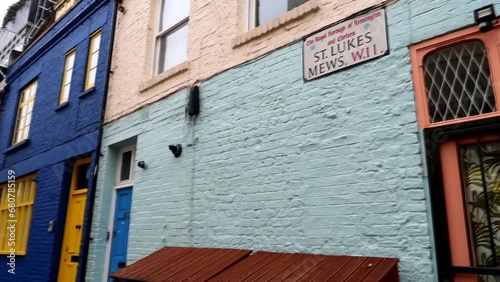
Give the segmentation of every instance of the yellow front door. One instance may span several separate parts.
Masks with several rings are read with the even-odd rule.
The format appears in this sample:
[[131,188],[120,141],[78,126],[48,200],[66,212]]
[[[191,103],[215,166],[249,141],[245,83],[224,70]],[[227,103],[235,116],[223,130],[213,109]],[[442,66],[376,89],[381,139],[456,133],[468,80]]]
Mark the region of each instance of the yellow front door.
[[60,260],[58,278],[58,282],[72,282],[76,280],[82,235],[85,210],[87,196],[90,158],[78,161],[75,164],[72,175],[68,207],[66,217],[64,235]]

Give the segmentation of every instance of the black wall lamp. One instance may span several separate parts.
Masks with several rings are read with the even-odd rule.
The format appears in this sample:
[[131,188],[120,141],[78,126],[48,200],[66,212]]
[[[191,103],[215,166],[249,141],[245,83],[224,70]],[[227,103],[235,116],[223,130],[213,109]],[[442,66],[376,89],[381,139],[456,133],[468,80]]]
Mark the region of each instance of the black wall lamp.
[[180,157],[182,152],[182,146],[181,144],[178,144],[174,145],[169,145],[169,149],[176,158]]
[[186,113],[187,112],[189,116],[195,116],[199,114],[200,110],[200,93],[199,86],[194,86],[190,89],[189,93],[189,97],[188,102],[186,109]]
[[137,166],[140,168],[145,169],[146,167],[146,165],[144,161],[139,161],[138,163],[137,161]]
[[494,28],[493,22],[496,18],[496,16],[493,3],[491,5],[480,8],[475,10],[474,13],[475,22],[479,25],[479,28],[481,32],[487,32],[493,30]]

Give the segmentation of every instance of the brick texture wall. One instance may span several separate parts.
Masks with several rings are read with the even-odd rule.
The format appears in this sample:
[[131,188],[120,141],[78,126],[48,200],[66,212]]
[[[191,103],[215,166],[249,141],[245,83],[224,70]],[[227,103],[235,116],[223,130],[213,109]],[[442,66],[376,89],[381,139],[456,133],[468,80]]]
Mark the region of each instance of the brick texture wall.
[[[56,281],[68,199],[72,163],[65,165],[67,160],[96,152],[98,137],[107,68],[113,1],[99,1],[89,0],[78,2],[75,7],[49,29],[29,47],[7,71],[8,91],[0,110],[0,183],[7,182],[8,170],[15,170],[17,178],[33,172],[37,172],[37,186],[26,255],[16,257],[16,276],[8,273],[8,258],[4,255],[0,255],[0,281]],[[12,149],[12,138],[17,116],[20,93],[28,83],[36,79],[38,83],[34,104],[28,142]],[[83,95],[85,74],[88,56],[89,36],[102,27],[101,47],[95,86],[94,90]],[[65,63],[65,54],[76,47],[76,54],[69,100],[65,107],[59,108],[58,103]],[[83,233],[88,231],[88,212],[86,212]],[[50,221],[54,222],[53,232],[48,231]],[[88,197],[87,208],[92,200]],[[86,246],[83,243],[82,254]],[[95,159],[95,153],[91,156]]]
[[[181,88],[247,61],[301,38],[309,33],[361,10],[382,2],[381,0],[348,1],[311,0],[305,7],[301,7],[247,34],[244,25],[246,0],[229,1],[219,0],[212,1],[204,0],[192,0],[189,24],[188,55],[189,66],[187,70],[168,79],[144,92],[139,92],[145,84],[151,84],[154,53],[155,20],[157,11],[156,1],[140,1],[124,0],[123,5],[128,11],[118,16],[113,59],[113,75],[111,79],[106,112],[106,118],[108,122],[168,95]],[[234,43],[256,36],[260,36],[234,48]]]
[[[129,241],[128,264],[165,245],[211,246],[265,250],[396,257],[400,259],[399,269],[402,281],[433,281],[431,240],[424,186],[425,177],[416,123],[408,45],[473,23],[472,10],[490,3],[484,1],[453,1],[436,0],[425,4],[420,1],[398,1],[387,8],[390,55],[305,84],[302,79],[302,52],[300,42],[269,52],[375,2],[364,1],[348,4],[319,0],[319,9],[262,37],[233,48],[234,41],[242,35],[238,20],[238,7],[216,1],[192,5],[190,28],[189,69],[139,93],[141,85],[149,80],[151,39],[149,35],[152,22],[139,24],[132,17],[153,13],[150,5],[138,4],[133,16],[119,18],[114,66],[103,143],[105,149],[99,177],[91,254],[87,276],[93,281],[102,277],[106,246],[106,237],[116,160],[116,148],[126,140],[137,138],[137,160],[146,161],[147,169],[136,168]],[[187,90],[182,88],[200,79],[202,112],[193,126],[185,117]],[[183,143],[184,154],[176,160],[168,150],[168,144]],[[234,28],[221,29],[212,22],[236,24]],[[123,43],[127,37],[137,38],[128,47]],[[133,50],[143,51],[131,57]]]
[[[232,69],[201,84],[202,112],[194,127],[195,145],[187,148],[192,143],[191,130],[184,117],[186,91],[182,91],[108,125],[105,130],[105,145],[113,144],[137,134],[137,160],[145,160],[147,170],[136,168],[130,231],[128,261],[132,262],[165,245],[195,245],[295,252],[387,256],[401,258],[400,269],[404,281],[429,281],[431,277],[431,256],[422,179],[422,172],[411,87],[407,72],[400,73],[401,68],[409,70],[406,47],[394,50],[391,56],[339,74],[305,84],[301,80],[301,44],[296,44],[273,53],[246,66]],[[103,265],[111,186],[105,186],[103,179],[96,200],[96,215],[93,229],[89,275],[94,279],[100,276],[99,267]],[[168,150],[168,144],[182,143],[186,149],[180,159],[175,159]],[[102,165],[108,166],[106,157]]]
[[[129,241],[128,262],[133,262],[165,245],[211,246],[294,252],[400,257],[400,273],[403,281],[432,281],[431,245],[428,228],[420,152],[415,115],[406,34],[398,33],[396,27],[407,23],[406,6],[397,5],[387,8],[391,51],[390,55],[305,84],[302,79],[302,57],[301,42],[282,48],[201,82],[200,87],[202,99],[201,113],[194,126],[185,118],[186,89],[105,125],[104,146],[112,151],[116,143],[137,136],[137,160],[146,161],[147,169],[136,168]],[[91,250],[87,276],[94,280],[102,276],[105,255],[107,230],[114,173],[106,170],[114,164],[112,152],[106,151],[101,167]],[[169,153],[168,144],[183,143],[184,153],[178,160]]]

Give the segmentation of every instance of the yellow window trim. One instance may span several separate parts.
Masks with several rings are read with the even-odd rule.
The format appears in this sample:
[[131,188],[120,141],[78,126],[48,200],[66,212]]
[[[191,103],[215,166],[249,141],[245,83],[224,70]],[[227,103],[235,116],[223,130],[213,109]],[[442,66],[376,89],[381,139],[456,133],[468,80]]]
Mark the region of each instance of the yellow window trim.
[[[59,103],[60,105],[66,103],[69,99],[70,92],[69,94],[68,92],[68,97],[64,97],[64,90],[67,84],[71,88],[72,76],[70,81],[67,81],[67,72],[69,71],[73,72],[76,56],[76,49],[73,49],[66,54],[65,63],[61,88],[60,92]],[[71,69],[68,68],[68,66],[69,58],[72,57],[73,55],[73,65]]]
[[[27,139],[23,137],[22,139],[16,141],[16,137],[19,129],[20,116],[22,111],[21,111],[23,107],[28,106],[31,101],[34,101],[36,95],[37,85],[37,80],[35,80],[28,85],[24,88],[22,89],[21,94],[21,95],[27,91],[28,90],[29,90],[36,85],[35,92],[28,99],[24,101],[20,98],[19,103],[18,109],[16,117],[16,121],[15,125],[14,132],[12,139],[12,145],[18,144],[19,143]],[[26,113],[26,116],[31,113],[33,112],[33,108],[32,111]],[[28,130],[28,135],[29,133],[29,127]],[[30,123],[31,125],[31,121],[30,119]]]
[[[29,103],[30,102],[34,100],[34,96],[31,97],[27,100],[23,102],[20,101],[19,108],[23,108],[21,107],[28,105]],[[31,88],[31,85],[30,86]]]
[[[17,252],[16,250],[15,255],[19,255],[22,256],[26,255],[26,252],[25,251],[21,252]],[[2,251],[0,251],[0,255],[10,255],[10,252]]]
[[55,19],[56,21],[60,19],[60,18],[68,13],[75,5],[77,1],[78,0],[62,0],[64,1],[60,1],[54,8],[54,9],[56,12]]
[[75,167],[86,164],[91,162],[91,157],[87,157],[79,159],[74,162],[73,167]]
[[96,39],[96,38],[101,37],[102,30],[98,30],[90,36],[89,53],[88,52],[87,66],[85,80],[85,85],[84,90],[87,90],[95,86],[95,83],[96,77],[94,78],[94,82],[90,84],[90,73],[92,69],[94,69],[91,65],[92,57],[94,53],[98,53],[97,54],[98,57],[100,51],[100,47],[99,45],[97,50],[94,50],[93,46]]
[[38,176],[34,173],[20,177],[16,177],[15,182],[15,190],[16,200],[15,213],[17,222],[16,223],[16,235],[15,246],[9,246],[7,238],[9,238],[10,234],[7,229],[7,220],[10,213],[8,209],[8,195],[9,184],[8,182],[0,184],[0,232],[5,232],[0,234],[0,255],[9,255],[11,247],[15,249],[15,255],[26,255],[33,210],[33,206],[36,192],[36,182],[32,181]]

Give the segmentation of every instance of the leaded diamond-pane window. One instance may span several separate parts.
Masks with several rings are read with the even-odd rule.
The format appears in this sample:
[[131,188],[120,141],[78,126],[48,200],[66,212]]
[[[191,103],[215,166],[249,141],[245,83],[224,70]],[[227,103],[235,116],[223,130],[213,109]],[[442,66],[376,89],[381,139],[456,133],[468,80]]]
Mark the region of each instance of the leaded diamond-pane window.
[[427,56],[424,61],[424,73],[428,107],[429,109],[429,118],[432,123],[489,113],[495,111],[495,99],[491,83],[490,72],[486,49],[484,45],[481,41],[471,41],[436,51]]

